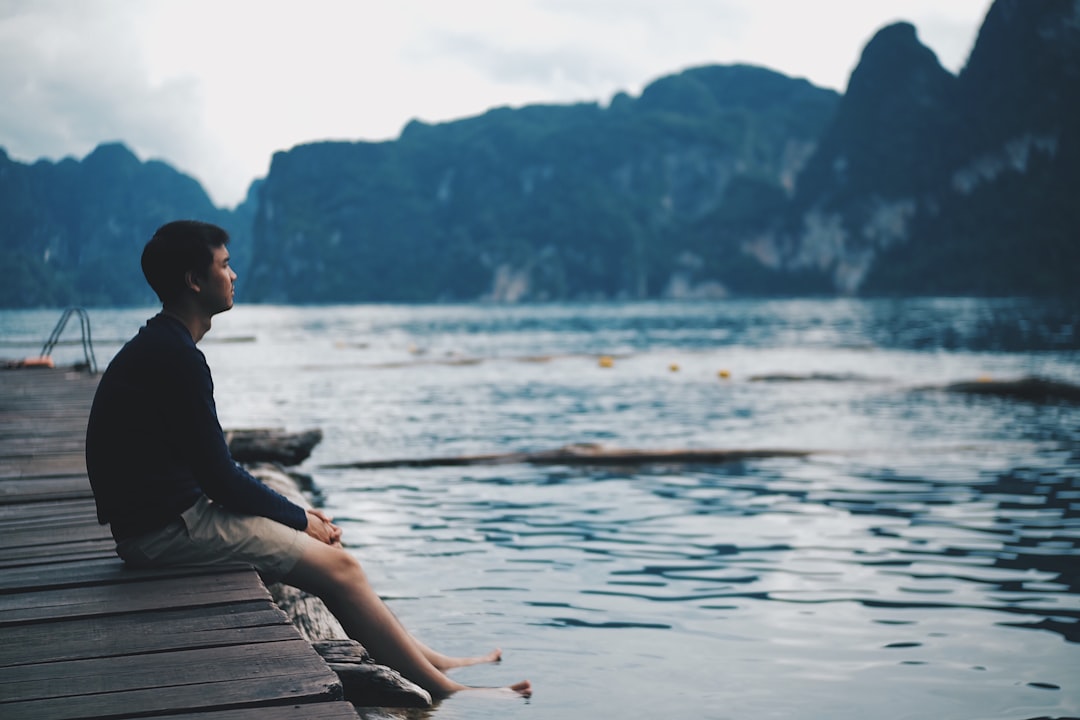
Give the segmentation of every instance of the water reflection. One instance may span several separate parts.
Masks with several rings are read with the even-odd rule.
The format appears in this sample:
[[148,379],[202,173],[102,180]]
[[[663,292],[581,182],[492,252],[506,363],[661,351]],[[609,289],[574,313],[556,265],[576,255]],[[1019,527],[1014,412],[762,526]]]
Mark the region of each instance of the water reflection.
[[[605,596],[719,611],[764,602],[801,604],[854,603],[877,609],[968,609],[1000,612],[999,624],[1049,631],[1075,643],[1080,627],[1080,487],[1074,462],[1060,469],[1024,468],[980,476],[969,482],[877,472],[838,476],[836,463],[788,460],[710,468],[643,470],[630,477],[614,472],[557,471],[534,476],[529,482],[540,500],[529,502],[435,499],[422,483],[377,490],[412,495],[411,506],[434,514],[425,521],[411,523],[413,552],[509,552],[515,560],[545,563],[580,576],[580,586],[542,589],[560,600],[526,600],[529,607],[559,610],[540,622],[560,627],[663,628],[656,611],[640,608],[629,614],[611,613]],[[521,495],[523,478],[493,474],[466,478],[463,482],[514,487]],[[477,549],[465,531],[472,526],[486,544],[503,550]],[[566,600],[566,591],[583,601]]]
[[[929,693],[918,716],[973,717],[962,713],[937,713],[942,693],[966,684],[986,689],[986,704],[965,693],[961,704],[981,717],[1036,717],[996,707],[1004,687],[1075,695],[1066,653],[1045,641],[1050,636],[1075,644],[1080,620],[1077,463],[1060,451],[1029,455],[1027,466],[970,473],[972,455],[950,454],[934,473],[926,462],[883,468],[877,457],[852,463],[850,458],[777,459],[710,467],[638,468],[634,473],[573,468],[478,468],[461,477],[441,467],[397,472],[394,479],[356,472],[329,481],[353,500],[337,495],[337,504],[355,508],[372,545],[358,550],[363,556],[383,546],[409,557],[382,560],[389,573],[414,590],[423,611],[461,597],[460,607],[489,602],[480,631],[497,615],[509,626],[588,637],[596,649],[582,653],[612,661],[612,653],[655,654],[679,688],[697,670],[678,654],[698,646],[697,663],[712,664],[731,654],[748,664],[742,671],[724,663],[724,683],[708,682],[698,690],[743,712],[702,713],[698,717],[748,717],[764,711],[798,713],[764,692],[771,675],[799,688],[814,715],[855,718],[874,712],[857,692],[846,707],[831,707],[828,688],[857,682],[866,694]],[[882,674],[887,666],[926,670],[920,676]],[[428,566],[449,557],[455,581]],[[1025,661],[1046,652],[1065,666]],[[675,717],[694,717],[685,706]]]

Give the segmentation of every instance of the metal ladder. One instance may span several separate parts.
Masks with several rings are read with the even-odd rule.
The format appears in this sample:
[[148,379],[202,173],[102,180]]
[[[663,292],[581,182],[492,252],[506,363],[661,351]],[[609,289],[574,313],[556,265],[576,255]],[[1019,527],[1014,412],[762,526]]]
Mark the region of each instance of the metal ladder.
[[48,357],[58,342],[68,322],[72,315],[77,315],[80,323],[82,336],[82,344],[84,352],[85,363],[91,374],[97,374],[97,366],[93,351],[89,315],[82,307],[68,307],[63,313],[60,319],[42,348],[41,357]]

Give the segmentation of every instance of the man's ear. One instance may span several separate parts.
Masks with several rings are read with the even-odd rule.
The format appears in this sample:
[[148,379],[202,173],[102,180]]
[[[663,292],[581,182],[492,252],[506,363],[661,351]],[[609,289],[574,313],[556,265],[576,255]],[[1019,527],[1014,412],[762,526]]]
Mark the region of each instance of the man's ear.
[[197,273],[189,270],[185,274],[185,286],[197,294],[201,289],[201,281]]

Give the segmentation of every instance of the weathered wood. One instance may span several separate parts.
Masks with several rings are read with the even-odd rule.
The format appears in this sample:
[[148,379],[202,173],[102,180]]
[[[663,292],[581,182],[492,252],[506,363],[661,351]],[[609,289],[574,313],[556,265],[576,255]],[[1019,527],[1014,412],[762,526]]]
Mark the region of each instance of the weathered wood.
[[62,545],[72,542],[81,542],[91,540],[101,540],[101,530],[96,520],[90,521],[80,519],[55,522],[50,524],[50,531],[47,539],[42,539],[40,529],[32,527],[13,527],[0,536],[0,548],[17,548],[24,547],[30,543],[37,543],[43,546],[51,546]]
[[[269,643],[234,645],[218,648],[205,648],[148,654],[72,660],[45,665],[30,664],[6,668],[0,680],[0,697],[9,702],[37,698],[66,697],[134,690],[150,687],[177,686],[257,678],[261,681],[288,676],[290,683],[294,672],[302,676],[319,676],[325,669],[321,659],[305,641],[295,638]],[[331,690],[324,685],[326,675],[321,675],[320,692]]]
[[75,498],[77,499],[30,503],[16,503],[4,505],[0,505],[0,521],[7,525],[14,522],[29,521],[39,525],[40,520],[55,517],[64,517],[72,515],[80,515],[96,517],[96,508],[91,498]]
[[84,452],[85,440],[77,437],[71,437],[69,433],[64,433],[58,436],[44,437],[36,434],[19,438],[18,442],[10,445],[6,444],[0,446],[0,458],[31,457],[38,454],[49,453],[78,454]]
[[279,429],[253,429],[249,430],[231,430],[225,433],[232,457],[238,462],[247,463],[273,462],[288,466],[298,465],[309,457],[313,449],[322,439],[322,430],[316,429],[295,433],[289,433]]
[[270,707],[248,708],[192,714],[170,715],[168,720],[336,720],[356,720],[357,716],[353,706],[346,702],[325,702],[316,704],[298,705],[283,707]]
[[[31,667],[42,675],[33,678],[13,673],[19,668],[6,668],[0,677],[0,716],[15,718],[41,718],[54,720],[167,715],[186,710],[309,703],[341,700],[341,683],[305,641],[297,639],[283,642],[122,657],[98,661],[52,662]],[[296,707],[292,718],[319,717]]]
[[516,464],[590,466],[634,466],[647,465],[722,464],[746,460],[776,457],[804,457],[810,455],[810,451],[782,449],[666,449],[650,450],[613,448],[592,444],[574,444],[553,450],[460,456],[379,460],[323,465],[326,469],[376,469],[398,467],[424,467]]
[[86,475],[84,452],[80,451],[76,453],[9,457],[0,459],[0,478],[21,478],[37,476],[74,475]]
[[268,588],[276,604],[285,612],[297,629],[302,637],[310,641],[331,638],[343,638],[348,636],[338,621],[318,597],[309,594],[291,586],[283,584],[272,584]]
[[156,568],[134,570],[125,566],[113,552],[107,557],[86,560],[40,564],[8,570],[0,578],[0,594],[95,585],[111,585],[127,583],[144,583],[150,580],[179,579],[190,577],[212,578],[220,574],[251,574],[251,569],[245,564],[217,565],[205,567],[195,566],[167,566]]
[[4,644],[0,646],[0,667],[120,655],[132,655],[169,650],[192,649],[296,639],[296,633],[283,612],[269,601],[252,601],[247,603],[235,603],[225,612],[207,612],[205,608],[178,608],[134,614],[111,615],[53,621],[46,624],[12,626],[3,631]]
[[240,572],[219,573],[190,577],[145,580],[144,582],[85,586],[0,595],[0,626],[51,619],[68,618],[184,607],[202,607],[270,598],[266,589],[257,579],[253,569]]
[[0,568],[6,569],[31,565],[69,562],[77,560],[102,559],[114,556],[114,543],[110,540],[103,539],[98,541],[89,541],[49,547],[35,545],[16,549],[10,548],[5,550],[0,560]]
[[72,476],[37,477],[28,479],[14,479],[0,477],[0,504],[15,503],[23,504],[57,500],[92,499],[92,491],[84,476]]
[[312,643],[314,648],[341,680],[345,696],[355,703],[369,706],[425,708],[431,706],[432,698],[428,692],[405,679],[398,673],[385,666],[377,664],[360,644],[352,640],[326,640]]

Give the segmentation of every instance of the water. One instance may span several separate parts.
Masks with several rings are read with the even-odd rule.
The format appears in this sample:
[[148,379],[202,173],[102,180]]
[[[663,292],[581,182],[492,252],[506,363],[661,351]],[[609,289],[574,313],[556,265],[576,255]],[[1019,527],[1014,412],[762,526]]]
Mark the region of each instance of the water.
[[[1074,305],[1035,301],[942,299],[898,301],[808,300],[501,307],[468,306],[240,307],[218,318],[203,347],[215,372],[219,410],[225,427],[323,428],[325,439],[305,465],[370,576],[406,625],[432,646],[463,655],[502,646],[504,662],[454,672],[463,683],[495,684],[530,678],[537,692],[527,703],[455,696],[430,712],[390,714],[439,720],[503,718],[781,718],[1013,720],[1080,716],[1080,406],[964,396],[940,389],[954,381],[1036,375],[1080,384],[1080,310]],[[334,463],[553,449],[573,442],[648,449],[726,448],[812,451],[807,457],[774,457],[713,466],[584,468],[517,464],[464,467],[328,469]],[[58,312],[0,312],[5,356],[36,353]],[[98,361],[103,364],[152,311],[91,311]]]

